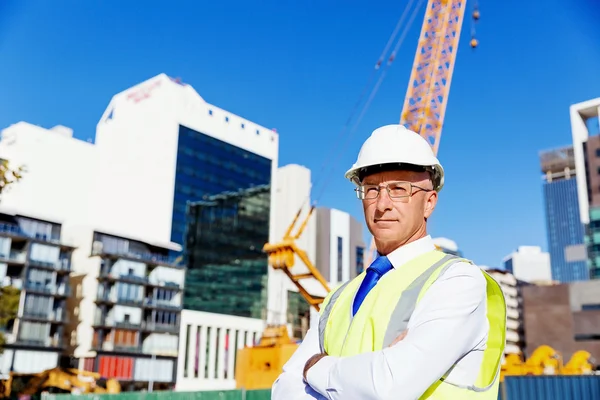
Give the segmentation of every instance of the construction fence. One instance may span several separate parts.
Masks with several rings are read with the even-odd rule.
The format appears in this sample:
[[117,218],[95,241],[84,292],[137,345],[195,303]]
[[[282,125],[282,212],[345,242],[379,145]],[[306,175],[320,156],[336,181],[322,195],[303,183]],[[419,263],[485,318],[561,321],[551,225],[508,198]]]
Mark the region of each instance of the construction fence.
[[83,395],[65,394],[44,394],[40,400],[270,400],[272,391],[268,390],[234,390],[212,391],[185,392],[169,391],[143,392],[125,392],[118,394],[87,394]]
[[[506,377],[499,390],[498,400],[600,400],[600,375],[583,375],[581,376],[512,376]],[[41,400],[270,400],[270,390],[227,390],[225,391],[178,392],[127,392],[113,395],[105,394],[98,395],[94,394],[81,395],[61,394],[44,394]]]

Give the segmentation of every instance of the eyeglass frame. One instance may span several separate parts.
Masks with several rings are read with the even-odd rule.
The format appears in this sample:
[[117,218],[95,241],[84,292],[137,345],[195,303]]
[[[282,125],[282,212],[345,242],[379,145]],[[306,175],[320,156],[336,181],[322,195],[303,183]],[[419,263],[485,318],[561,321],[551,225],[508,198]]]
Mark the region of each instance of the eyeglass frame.
[[[353,190],[356,192],[358,200],[374,200],[378,198],[380,194],[381,190],[385,188],[391,200],[409,198],[415,193],[412,188],[415,188],[425,192],[430,192],[435,190],[433,189],[427,189],[419,186],[407,181],[394,181],[382,186],[381,184],[363,185],[357,185],[359,186]],[[392,196],[389,185],[398,184],[408,184],[411,190],[408,194],[400,196]],[[373,188],[377,188],[377,195],[372,198],[361,198],[360,196],[361,190],[366,186]]]

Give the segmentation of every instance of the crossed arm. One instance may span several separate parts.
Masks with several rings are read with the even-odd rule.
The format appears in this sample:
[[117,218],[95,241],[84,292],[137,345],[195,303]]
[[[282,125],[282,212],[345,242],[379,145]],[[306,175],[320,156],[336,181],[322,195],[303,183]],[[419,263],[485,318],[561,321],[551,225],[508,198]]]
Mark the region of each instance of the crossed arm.
[[[483,346],[487,337],[487,325],[485,301],[486,284],[485,279],[477,268],[467,264],[456,264],[434,283],[418,305],[408,326],[408,332],[391,346],[383,350],[346,357],[323,356],[312,357],[320,353],[318,333],[316,329],[309,330],[304,341],[286,365],[282,374],[273,386],[272,400],[306,400],[317,399],[333,400],[374,399],[415,399],[421,395],[459,360],[469,352]],[[479,370],[474,370],[471,375],[475,378]]]

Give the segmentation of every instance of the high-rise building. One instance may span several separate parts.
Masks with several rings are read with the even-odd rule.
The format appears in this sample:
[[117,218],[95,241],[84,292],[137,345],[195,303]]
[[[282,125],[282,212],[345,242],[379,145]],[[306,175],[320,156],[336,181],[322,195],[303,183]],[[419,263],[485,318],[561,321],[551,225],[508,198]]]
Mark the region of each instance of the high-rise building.
[[586,227],[587,258],[590,276],[593,280],[600,278],[600,127],[599,123],[600,105],[600,98],[595,99],[572,105],[570,109],[571,126],[576,170],[586,172],[577,174],[577,189],[579,206],[580,220]]
[[551,262],[552,278],[557,281],[566,282],[585,280],[589,279],[589,272],[587,266],[587,254],[584,242],[584,226],[581,222],[579,212],[579,204],[577,194],[577,185],[574,150],[571,146],[540,152],[541,171],[543,175],[543,187],[546,221],[547,239]]
[[504,270],[514,275],[516,279],[528,282],[535,282],[539,281],[546,282],[552,280],[550,262],[550,257],[548,253],[542,251],[541,247],[533,246],[519,246],[516,251],[506,256],[503,261],[504,265]]
[[[6,379],[9,372],[24,373],[35,373],[41,370],[55,368],[61,364],[69,335],[65,330],[65,324],[68,320],[65,303],[71,292],[69,277],[73,247],[65,242],[61,236],[61,228],[60,224],[19,215],[0,214],[0,283],[4,304],[2,315],[4,326],[0,327],[5,341],[0,358],[0,371]],[[15,308],[6,308],[12,304]]]
[[[183,246],[186,224],[186,205],[188,201],[200,201],[206,196],[268,184],[276,171],[278,161],[278,134],[272,130],[208,103],[189,85],[161,74],[112,97],[97,127],[96,140],[99,156],[96,188],[103,202],[102,208],[108,210],[121,209],[127,212],[107,212],[103,219],[106,226],[127,236],[136,237],[141,226],[148,241],[173,242]],[[148,216],[152,214],[152,224],[148,224]],[[108,190],[119,195],[105,195]]]

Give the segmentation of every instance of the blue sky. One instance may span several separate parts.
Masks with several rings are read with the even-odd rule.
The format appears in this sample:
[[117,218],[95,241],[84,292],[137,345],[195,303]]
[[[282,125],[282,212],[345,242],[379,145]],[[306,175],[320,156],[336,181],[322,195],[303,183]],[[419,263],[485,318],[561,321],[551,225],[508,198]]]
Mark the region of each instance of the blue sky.
[[[47,127],[62,124],[73,128],[78,139],[93,138],[97,122],[113,94],[162,72],[191,84],[209,102],[280,132],[280,164],[299,163],[311,168],[317,189],[325,188],[317,204],[347,210],[362,221],[360,205],[342,174],[353,162],[361,144],[374,128],[399,120],[424,10],[418,15],[375,100],[342,153],[337,138],[374,65],[408,1],[320,1],[288,2],[274,1],[143,1],[95,1],[61,0],[56,2],[3,0],[0,5],[0,128],[22,120]],[[448,179],[429,229],[432,235],[453,238],[468,257],[483,265],[500,266],[502,258],[521,244],[547,247],[538,151],[571,143],[568,105],[600,96],[600,25],[600,7],[595,0],[497,1],[480,1],[481,19],[477,24],[478,50],[469,49],[471,21],[466,17],[453,80],[439,154]],[[318,173],[324,160],[334,154],[337,162],[326,175]]]

